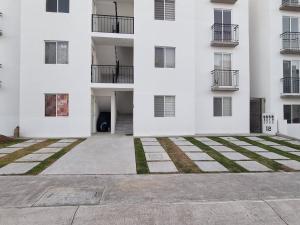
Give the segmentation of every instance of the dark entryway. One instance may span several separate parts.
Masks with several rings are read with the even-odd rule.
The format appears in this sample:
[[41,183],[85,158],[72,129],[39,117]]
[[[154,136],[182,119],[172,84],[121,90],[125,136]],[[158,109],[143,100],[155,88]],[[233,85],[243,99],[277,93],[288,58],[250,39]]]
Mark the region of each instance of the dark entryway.
[[253,133],[262,133],[262,115],[264,111],[264,99],[259,98],[255,98],[250,100],[250,132]]

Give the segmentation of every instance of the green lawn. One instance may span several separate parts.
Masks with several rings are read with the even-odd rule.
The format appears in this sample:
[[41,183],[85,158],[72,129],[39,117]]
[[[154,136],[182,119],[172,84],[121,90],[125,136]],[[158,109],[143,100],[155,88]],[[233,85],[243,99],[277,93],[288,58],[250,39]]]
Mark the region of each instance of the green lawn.
[[150,173],[149,170],[146,159],[144,151],[143,146],[140,139],[139,138],[135,138],[134,141],[135,149],[136,165],[137,173],[140,174],[148,174]]

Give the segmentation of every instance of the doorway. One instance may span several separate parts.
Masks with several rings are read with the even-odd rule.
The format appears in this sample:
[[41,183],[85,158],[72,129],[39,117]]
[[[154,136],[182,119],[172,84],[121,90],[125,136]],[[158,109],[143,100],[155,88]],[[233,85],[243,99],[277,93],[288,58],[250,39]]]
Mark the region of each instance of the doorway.
[[260,98],[254,98],[250,100],[250,132],[253,133],[262,133],[262,115],[264,112],[264,99]]

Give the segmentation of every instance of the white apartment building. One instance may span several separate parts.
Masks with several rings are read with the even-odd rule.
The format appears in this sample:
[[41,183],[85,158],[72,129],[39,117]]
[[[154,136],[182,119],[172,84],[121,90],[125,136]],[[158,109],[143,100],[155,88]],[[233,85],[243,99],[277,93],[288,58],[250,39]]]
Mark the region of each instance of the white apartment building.
[[249,24],[249,0],[115,0],[13,0],[1,0],[0,5],[1,16],[0,23],[2,34],[0,38],[0,78],[1,82],[0,95],[0,133],[11,136],[15,127],[20,126],[21,137],[88,137],[100,131],[130,134],[137,136],[191,135],[200,134],[229,134],[250,133],[250,103]]
[[251,104],[252,110],[251,120],[252,130],[256,131],[260,129],[260,123],[257,123],[257,118],[261,116],[260,112],[272,113],[278,120],[278,132],[282,134],[295,137],[300,139],[300,84],[299,80],[300,58],[300,1],[296,0],[250,0],[250,33],[251,77]]

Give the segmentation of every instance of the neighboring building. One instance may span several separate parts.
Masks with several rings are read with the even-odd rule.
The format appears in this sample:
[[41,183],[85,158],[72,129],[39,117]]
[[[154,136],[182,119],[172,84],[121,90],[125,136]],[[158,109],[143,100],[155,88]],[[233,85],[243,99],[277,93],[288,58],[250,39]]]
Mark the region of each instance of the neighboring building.
[[252,131],[260,131],[260,115],[264,112],[273,114],[278,120],[278,132],[284,135],[300,138],[300,84],[299,80],[300,58],[300,2],[297,0],[250,0],[250,28],[251,82],[251,119]]
[[[119,0],[115,3],[111,0],[14,0],[3,0],[0,5],[3,15],[1,19],[5,24],[5,18],[13,15],[19,23],[15,27],[16,44],[7,45],[4,54],[1,47],[0,54],[3,66],[0,77],[4,74],[3,84],[0,90],[0,98],[7,106],[13,101],[16,106],[11,109],[0,110],[0,133],[11,135],[15,126],[20,125],[21,136],[36,137],[87,137],[101,129],[106,130],[106,123],[99,123],[99,116],[108,124],[110,133],[133,133],[137,136],[146,136],[249,133],[250,107],[249,29],[248,0]],[[7,23],[1,28],[4,34],[0,38],[0,46],[11,37],[7,35],[11,25]],[[14,97],[1,95],[6,84],[12,86],[10,92]],[[14,120],[9,124],[2,124],[6,117],[15,114]],[[9,62],[14,65],[15,71],[11,72],[4,70]],[[5,61],[3,57],[11,48],[14,55]],[[10,4],[12,8],[5,10]]]

